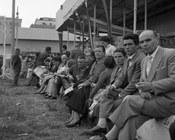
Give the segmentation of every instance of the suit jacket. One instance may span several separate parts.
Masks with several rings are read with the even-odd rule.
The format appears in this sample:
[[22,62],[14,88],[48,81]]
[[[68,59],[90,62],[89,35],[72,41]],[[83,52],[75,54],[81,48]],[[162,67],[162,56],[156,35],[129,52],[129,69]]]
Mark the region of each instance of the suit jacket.
[[11,63],[15,71],[16,70],[21,70],[21,60],[19,56],[15,54],[15,55],[12,56],[12,60]]
[[88,85],[90,85],[92,83],[96,83],[98,80],[100,75],[105,69],[104,63],[105,57],[99,60],[96,60],[93,64],[89,73],[89,76],[88,76],[86,81],[84,82]]
[[[141,62],[145,56],[142,52],[138,51],[137,51],[131,60],[127,59],[124,64],[123,67],[122,72],[118,77],[114,83],[114,84],[116,87],[117,88],[121,88],[123,89],[120,94],[124,97],[124,96],[133,94],[137,92],[137,88],[136,88],[135,84],[139,82],[141,74]],[[129,60],[131,64],[129,67]]]
[[147,77],[146,76],[146,69],[147,57],[142,61],[141,68],[142,68],[141,77],[140,81],[145,81],[152,82],[152,86],[154,93],[153,97],[150,101],[154,102],[153,105],[156,103],[157,104],[159,104],[155,106],[160,110],[160,109],[164,109],[169,111],[173,113],[175,113],[175,50],[173,49],[164,48],[160,47],[158,50],[152,63],[150,71]]
[[121,68],[118,66],[116,66],[112,72],[110,79],[110,84],[112,85],[118,77],[119,73],[122,72],[123,66]]
[[103,87],[103,89],[107,86],[109,85],[110,81],[111,74],[113,70],[114,69],[105,69],[100,75],[98,81],[96,85],[92,90],[90,94],[90,98],[93,99],[94,96],[98,93],[99,89],[102,89]]

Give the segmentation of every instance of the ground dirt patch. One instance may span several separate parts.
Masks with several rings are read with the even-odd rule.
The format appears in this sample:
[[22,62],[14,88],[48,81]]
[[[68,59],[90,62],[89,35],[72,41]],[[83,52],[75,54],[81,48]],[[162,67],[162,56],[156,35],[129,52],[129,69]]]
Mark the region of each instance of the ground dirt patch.
[[12,81],[0,79],[0,111],[1,109],[0,118],[0,140],[88,140],[88,137],[81,136],[79,135],[82,131],[88,127],[87,124],[84,124],[79,127],[71,128],[65,128],[64,123],[69,117],[69,111],[65,105],[63,100],[60,99],[52,101],[47,99],[40,95],[32,94],[37,90],[33,87],[25,87],[26,81],[25,79],[20,80],[20,86],[15,87],[11,86]]

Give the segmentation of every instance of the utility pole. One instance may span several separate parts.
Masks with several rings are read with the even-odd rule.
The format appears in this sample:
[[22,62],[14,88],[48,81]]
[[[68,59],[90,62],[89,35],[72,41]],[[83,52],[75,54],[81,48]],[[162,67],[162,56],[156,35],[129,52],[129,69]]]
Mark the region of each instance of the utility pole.
[[19,48],[18,43],[18,23],[19,25],[18,21],[19,17],[18,14],[19,16],[18,8],[17,6],[16,19],[16,43],[15,48]]
[[11,40],[12,38],[11,43],[11,57],[13,55],[15,46],[15,0],[13,0],[12,3],[12,36]]

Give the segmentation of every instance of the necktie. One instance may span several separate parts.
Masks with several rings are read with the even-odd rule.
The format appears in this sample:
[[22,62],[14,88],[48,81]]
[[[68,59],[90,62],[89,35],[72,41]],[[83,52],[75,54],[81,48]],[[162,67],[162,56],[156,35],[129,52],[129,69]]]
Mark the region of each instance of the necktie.
[[149,73],[151,68],[152,62],[152,58],[154,57],[150,56],[147,56],[147,60],[146,71],[147,77]]
[[128,58],[127,62],[128,60],[127,64],[128,62],[127,66],[127,69],[131,66],[132,62],[131,63],[131,58]]

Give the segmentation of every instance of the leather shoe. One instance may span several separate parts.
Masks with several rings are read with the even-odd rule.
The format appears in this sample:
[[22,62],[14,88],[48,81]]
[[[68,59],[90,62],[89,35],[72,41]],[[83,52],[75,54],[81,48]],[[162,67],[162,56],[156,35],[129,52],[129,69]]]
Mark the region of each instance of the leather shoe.
[[95,135],[97,136],[93,136],[88,139],[93,140],[107,140],[106,136],[104,135],[98,136],[100,135]]
[[58,98],[56,97],[51,96],[50,98],[49,96],[49,99],[56,100]]
[[81,135],[91,135],[89,136],[100,135],[108,133],[107,132],[106,128],[102,128],[98,126],[93,127],[92,129],[86,130],[81,133]]
[[41,94],[39,92],[35,92],[32,94]]

